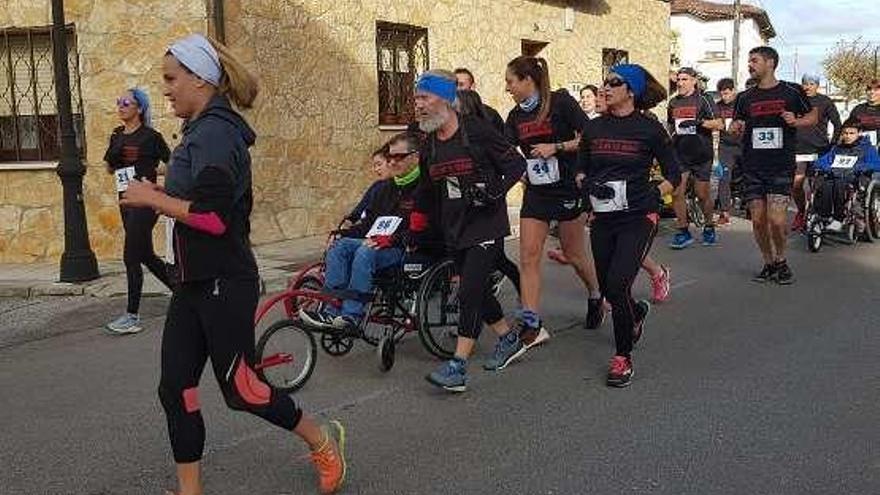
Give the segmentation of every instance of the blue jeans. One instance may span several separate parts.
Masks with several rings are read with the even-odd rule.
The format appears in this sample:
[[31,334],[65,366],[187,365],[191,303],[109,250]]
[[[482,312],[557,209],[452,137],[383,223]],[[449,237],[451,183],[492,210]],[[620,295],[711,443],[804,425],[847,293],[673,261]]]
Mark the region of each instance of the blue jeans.
[[[364,239],[346,238],[340,238],[333,243],[326,256],[325,279],[325,289],[334,290],[344,290],[366,296],[372,293],[373,287],[373,274],[377,271],[400,264],[403,257],[403,250],[399,248],[374,249],[363,244]],[[341,314],[358,321],[364,316],[364,301],[356,299],[344,299],[342,305]],[[336,308],[327,308],[332,312],[336,312]]]

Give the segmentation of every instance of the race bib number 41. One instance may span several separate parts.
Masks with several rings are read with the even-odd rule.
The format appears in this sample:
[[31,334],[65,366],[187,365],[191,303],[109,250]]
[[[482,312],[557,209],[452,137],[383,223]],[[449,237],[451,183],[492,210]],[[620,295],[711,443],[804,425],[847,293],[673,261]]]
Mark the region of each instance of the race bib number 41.
[[538,158],[527,160],[527,171],[529,183],[533,185],[546,185],[558,182],[560,178],[559,164],[556,157],[551,157],[547,159]]
[[402,222],[402,218],[394,216],[384,216],[377,218],[367,234],[367,239],[376,236],[390,236],[394,234]]
[[777,127],[771,128],[754,128],[752,132],[752,145],[753,149],[783,149],[783,134],[782,129]]
[[114,171],[117,192],[122,192],[126,191],[128,187],[130,182],[135,179],[135,169],[134,165],[129,167],[121,168]]

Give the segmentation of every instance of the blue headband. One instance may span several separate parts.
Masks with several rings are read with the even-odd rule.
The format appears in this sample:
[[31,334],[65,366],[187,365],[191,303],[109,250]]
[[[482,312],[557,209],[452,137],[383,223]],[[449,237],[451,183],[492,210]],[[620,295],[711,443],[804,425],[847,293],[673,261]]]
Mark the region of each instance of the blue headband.
[[151,110],[149,96],[143,90],[136,88],[131,88],[129,91],[137,103],[140,110],[143,125],[152,129]]
[[634,64],[622,64],[612,67],[611,72],[621,77],[633,93],[636,100],[640,100],[644,93],[647,87],[647,78],[645,70],[641,66]]
[[456,98],[456,94],[457,84],[455,80],[451,80],[434,74],[422,74],[419,78],[416,84],[416,90],[433,94],[445,100],[450,103],[454,102]]

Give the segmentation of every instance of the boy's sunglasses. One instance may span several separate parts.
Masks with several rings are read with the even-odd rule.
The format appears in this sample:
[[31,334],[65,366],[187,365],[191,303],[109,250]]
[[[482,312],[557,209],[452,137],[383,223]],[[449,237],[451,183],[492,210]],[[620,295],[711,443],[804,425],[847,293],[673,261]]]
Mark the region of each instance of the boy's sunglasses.
[[402,160],[416,153],[418,153],[418,151],[407,151],[409,152],[399,153],[389,153],[386,155],[388,159],[393,160]]

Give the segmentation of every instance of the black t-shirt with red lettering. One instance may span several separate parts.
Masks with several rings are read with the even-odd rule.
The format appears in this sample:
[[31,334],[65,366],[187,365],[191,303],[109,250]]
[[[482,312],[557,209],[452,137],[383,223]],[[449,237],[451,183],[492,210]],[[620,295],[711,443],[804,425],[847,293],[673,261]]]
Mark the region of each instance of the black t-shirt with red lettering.
[[589,189],[595,184],[624,183],[626,207],[612,212],[593,211],[597,218],[636,213],[657,212],[660,206],[660,194],[656,186],[651,183],[651,171],[655,159],[659,162],[663,177],[674,185],[679,184],[681,179],[679,163],[670,137],[661,123],[636,111],[625,117],[607,115],[591,120],[585,128],[579,147],[579,167],[586,175],[585,183]]
[[[506,203],[506,193],[522,176],[525,164],[522,157],[503,135],[494,130],[489,123],[475,117],[462,117],[457,132],[447,140],[440,140],[435,133],[428,134],[420,154],[421,175],[415,197],[415,210],[428,215],[436,231],[441,231],[447,247],[458,250],[507,236],[510,232]],[[481,183],[495,200],[490,204],[477,207],[469,200]]]
[[862,103],[853,108],[849,117],[857,120],[862,128],[862,134],[868,136],[872,143],[880,147],[880,105],[872,105],[868,103]]
[[130,134],[124,133],[124,126],[117,127],[111,135],[109,145],[103,159],[115,170],[135,166],[135,179],[147,179],[156,183],[157,175],[157,166],[160,161],[167,163],[170,155],[170,151],[162,135],[157,131],[149,127],[143,125]]
[[[549,119],[538,121],[539,107],[530,112],[525,111],[517,105],[510,111],[506,123],[506,134],[511,143],[519,147],[527,159],[531,159],[532,146],[538,144],[553,144],[573,140],[589,121],[582,109],[571,95],[562,91],[551,92]],[[575,179],[577,171],[577,152],[563,152],[555,154],[559,167],[559,180],[553,183],[540,185],[528,184],[534,191],[567,198],[578,194]]]
[[711,161],[713,157],[713,148],[712,131],[700,125],[704,121],[718,118],[718,109],[714,101],[701,92],[696,91],[689,96],[677,95],[670,99],[668,107],[668,122],[676,150],[683,165],[701,165]]
[[741,137],[731,134],[728,130],[734,118],[734,102],[726,103],[723,101],[718,101],[716,105],[718,109],[718,116],[724,120],[725,130],[720,132],[719,146],[729,151],[739,153],[741,141]]
[[745,170],[758,170],[766,172],[791,173],[796,166],[795,157],[797,142],[797,131],[795,127],[787,125],[782,117],[782,112],[791,112],[800,117],[810,112],[812,108],[804,91],[800,85],[780,80],[776,86],[766,89],[755,87],[738,94],[734,107],[734,119],[746,121],[742,139],[743,155],[742,165]]

